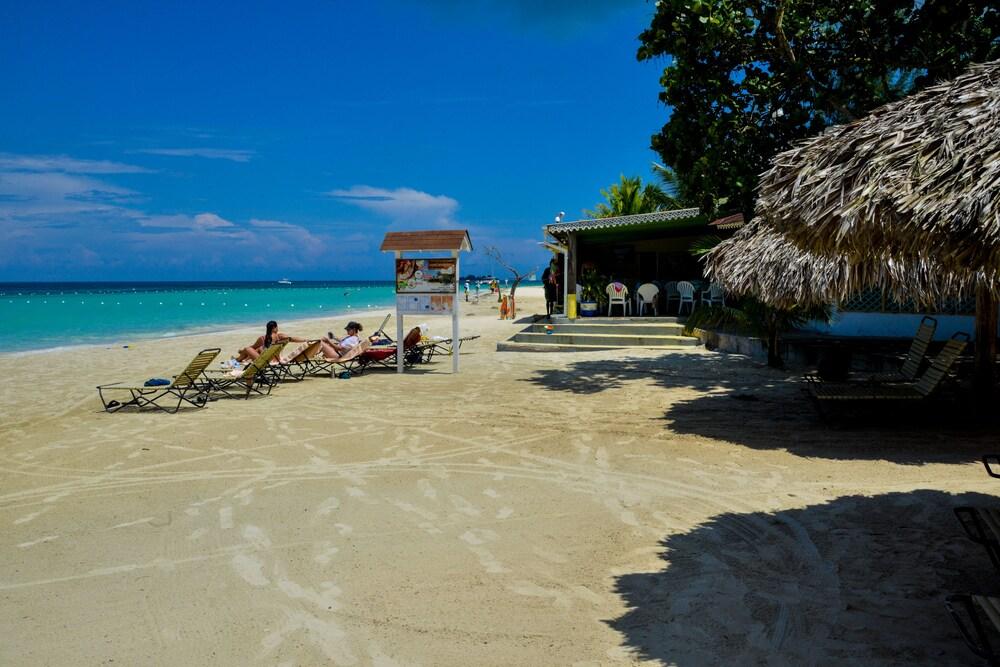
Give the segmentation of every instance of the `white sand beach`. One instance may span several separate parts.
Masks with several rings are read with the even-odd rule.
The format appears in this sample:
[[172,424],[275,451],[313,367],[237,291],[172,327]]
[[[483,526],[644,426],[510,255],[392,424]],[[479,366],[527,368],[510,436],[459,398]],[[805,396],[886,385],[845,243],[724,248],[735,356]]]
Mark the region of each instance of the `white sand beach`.
[[[994,502],[1000,483],[985,476],[977,457],[999,447],[993,434],[976,430],[835,428],[817,421],[793,374],[762,368],[743,358],[707,352],[606,351],[540,354],[495,352],[496,343],[524,325],[497,319],[496,304],[485,298],[462,314],[463,333],[482,336],[463,347],[459,376],[446,357],[402,375],[377,371],[347,380],[320,377],[281,385],[266,399],[222,400],[174,415],[102,412],[94,385],[119,380],[140,380],[180,368],[202,347],[219,346],[228,354],[260,334],[258,329],[145,342],[130,347],[74,349],[4,358],[5,378],[0,387],[0,563],[0,665],[266,665],[963,664],[972,660],[942,604],[946,594],[996,585],[986,554],[963,538],[950,507]],[[344,325],[339,319],[281,326],[291,334],[315,335]],[[520,314],[543,310],[539,289],[520,290]],[[447,319],[430,320],[432,334],[451,335]],[[371,331],[384,312],[358,317]]]

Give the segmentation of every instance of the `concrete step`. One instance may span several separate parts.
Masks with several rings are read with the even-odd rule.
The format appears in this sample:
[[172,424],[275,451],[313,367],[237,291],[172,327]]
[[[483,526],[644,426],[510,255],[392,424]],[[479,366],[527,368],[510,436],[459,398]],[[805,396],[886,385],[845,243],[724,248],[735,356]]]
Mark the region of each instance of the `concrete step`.
[[682,324],[687,320],[686,316],[678,317],[673,316],[653,317],[624,317],[618,316],[607,317],[603,316],[593,317],[580,317],[574,320],[569,320],[563,317],[555,316],[551,323],[560,322],[582,324],[614,324],[618,325],[637,324]]
[[612,347],[656,347],[665,345],[674,346],[695,346],[699,344],[699,339],[680,335],[659,335],[647,334],[629,335],[618,332],[598,333],[569,333],[555,332],[551,334],[522,331],[511,337],[511,342],[574,345],[588,345]]
[[567,352],[630,349],[643,349],[681,352],[696,349],[691,345],[661,345],[637,347],[632,345],[626,346],[601,345],[589,344],[560,344],[540,342],[518,342],[510,340],[497,342],[497,351],[536,352]]
[[546,326],[553,326],[553,334],[593,334],[614,335],[618,334],[627,335],[673,335],[678,336],[683,334],[684,325],[676,323],[659,323],[655,324],[637,323],[581,323],[567,323],[557,322],[549,323],[541,322],[530,325],[525,331],[535,333],[546,333]]

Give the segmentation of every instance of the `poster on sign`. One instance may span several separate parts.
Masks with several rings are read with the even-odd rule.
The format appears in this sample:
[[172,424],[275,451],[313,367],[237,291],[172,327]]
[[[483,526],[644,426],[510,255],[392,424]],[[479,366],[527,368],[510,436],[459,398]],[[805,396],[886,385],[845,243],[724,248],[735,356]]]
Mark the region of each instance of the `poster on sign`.
[[423,259],[408,259],[398,258],[396,262],[396,290],[398,294],[456,294],[456,278],[457,258]]
[[398,294],[397,299],[397,310],[399,314],[447,315],[454,313],[455,303],[455,295],[451,294]]

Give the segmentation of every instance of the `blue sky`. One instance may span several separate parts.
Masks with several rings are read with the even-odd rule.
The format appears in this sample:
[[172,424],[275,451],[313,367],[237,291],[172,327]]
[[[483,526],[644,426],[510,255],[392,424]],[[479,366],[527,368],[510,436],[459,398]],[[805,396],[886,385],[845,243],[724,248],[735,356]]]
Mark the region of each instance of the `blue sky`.
[[[666,121],[667,110],[656,101],[661,63],[636,62],[637,35],[648,25],[654,6],[642,0],[450,0],[292,3],[24,2],[0,2],[0,280],[329,279],[386,278],[391,262],[377,250],[385,230],[469,227],[475,247],[495,244],[527,269],[544,262],[539,229],[562,209],[573,220],[600,200],[600,191],[623,173],[650,177],[649,137]],[[463,260],[463,270],[488,271],[490,263],[477,252]]]

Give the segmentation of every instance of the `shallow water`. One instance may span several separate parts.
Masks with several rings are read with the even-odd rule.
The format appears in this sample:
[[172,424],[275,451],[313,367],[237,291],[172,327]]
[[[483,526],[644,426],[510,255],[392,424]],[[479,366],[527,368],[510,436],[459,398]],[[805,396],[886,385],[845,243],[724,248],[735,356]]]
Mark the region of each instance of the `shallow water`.
[[0,283],[0,350],[7,352],[86,344],[127,344],[132,340],[218,330],[243,325],[263,325],[267,320],[298,319],[344,313],[356,309],[392,307],[395,302],[392,281],[370,281],[358,282],[330,281],[326,282],[301,282],[290,285],[243,282],[137,283]]

